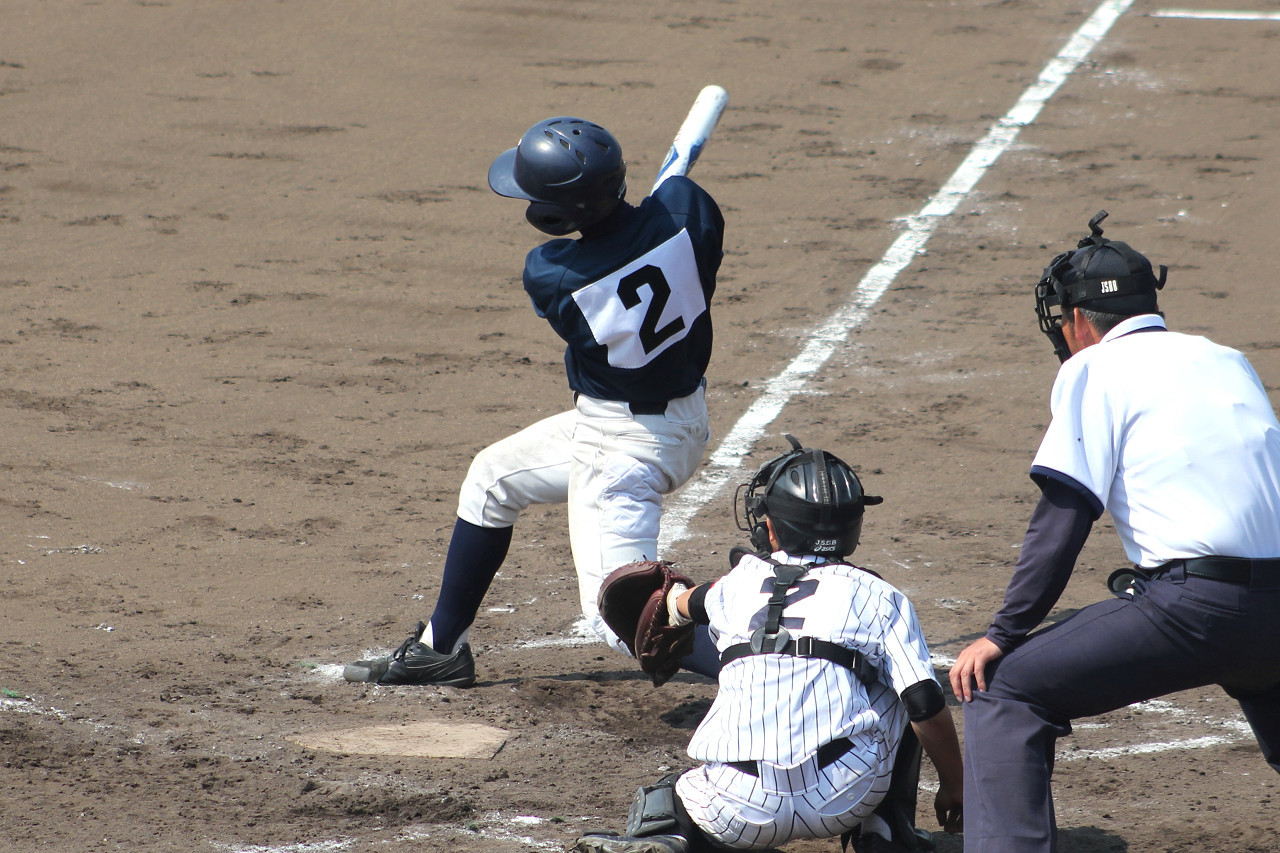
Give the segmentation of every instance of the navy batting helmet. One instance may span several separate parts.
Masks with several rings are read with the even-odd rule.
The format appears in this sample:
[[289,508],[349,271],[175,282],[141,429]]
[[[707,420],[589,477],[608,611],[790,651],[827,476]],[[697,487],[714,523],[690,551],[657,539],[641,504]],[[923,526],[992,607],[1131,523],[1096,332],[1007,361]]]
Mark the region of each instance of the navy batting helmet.
[[771,521],[781,549],[793,554],[810,554],[838,558],[852,554],[859,542],[865,506],[881,504],[882,497],[865,494],[859,479],[849,465],[829,452],[805,447],[792,435],[784,435],[793,448],[763,465],[749,483],[741,486],[735,499],[735,511],[740,500],[742,516],[737,518],[738,528],[750,532],[752,544],[759,552],[769,548],[768,533],[763,521],[766,517]]
[[1168,269],[1162,265],[1157,276],[1149,260],[1126,243],[1105,239],[1100,224],[1109,214],[1102,209],[1089,222],[1090,234],[1079,241],[1076,249],[1057,255],[1045,269],[1036,287],[1036,310],[1041,330],[1048,336],[1061,362],[1071,357],[1062,329],[1062,315],[1076,307],[1128,316],[1157,311],[1157,291],[1164,287]]
[[620,145],[608,131],[592,122],[572,117],[554,117],[538,122],[523,135],[518,145],[498,156],[490,167],[488,178],[490,186],[498,195],[530,201],[525,216],[533,226],[550,235],[562,236],[581,229],[608,216],[625,195],[625,166]]

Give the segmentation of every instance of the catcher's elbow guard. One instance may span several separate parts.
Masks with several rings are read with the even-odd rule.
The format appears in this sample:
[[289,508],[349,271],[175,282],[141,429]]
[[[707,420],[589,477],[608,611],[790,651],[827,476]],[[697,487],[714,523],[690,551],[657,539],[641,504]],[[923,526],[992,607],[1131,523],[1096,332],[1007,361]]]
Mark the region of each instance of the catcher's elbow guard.
[[902,692],[901,697],[910,721],[919,723],[929,719],[946,707],[945,696],[941,687],[936,681],[930,679],[915,683]]

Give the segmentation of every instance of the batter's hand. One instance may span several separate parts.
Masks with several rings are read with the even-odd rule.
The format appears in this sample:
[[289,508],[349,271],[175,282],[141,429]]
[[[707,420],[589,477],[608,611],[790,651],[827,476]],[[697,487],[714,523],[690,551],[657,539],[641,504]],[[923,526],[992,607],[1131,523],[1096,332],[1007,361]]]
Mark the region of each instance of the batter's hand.
[[950,681],[955,698],[967,702],[972,700],[972,688],[975,683],[978,690],[985,692],[987,688],[986,677],[986,666],[1002,656],[1004,652],[988,638],[984,637],[970,644],[958,657],[956,663],[950,670]]

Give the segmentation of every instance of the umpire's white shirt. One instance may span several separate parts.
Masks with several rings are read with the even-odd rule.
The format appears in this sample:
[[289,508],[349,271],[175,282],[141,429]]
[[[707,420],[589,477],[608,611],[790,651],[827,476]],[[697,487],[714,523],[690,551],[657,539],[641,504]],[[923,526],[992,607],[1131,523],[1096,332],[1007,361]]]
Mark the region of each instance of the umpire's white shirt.
[[[876,741],[896,742],[899,733],[884,730],[903,723],[900,714],[888,721],[873,707],[866,688],[848,669],[829,661],[780,655],[752,655],[729,662],[720,672],[719,689],[713,705],[692,738],[688,750],[691,757],[704,762],[765,761],[782,768],[794,767],[809,759],[820,746],[839,737],[866,742],[870,749]],[[926,643],[913,606],[902,592],[872,574],[847,565],[825,564],[813,567],[790,593],[784,611],[792,636],[810,636],[856,649],[868,657],[896,696],[916,682],[934,678]],[[763,559],[748,555],[710,588],[705,600],[711,635],[719,650],[748,641],[755,626],[762,625],[772,587],[773,567]],[[778,561],[796,564],[814,561],[777,552],[773,555]]]
[[1099,344],[1080,350],[1061,366],[1052,391],[1052,419],[1034,461],[1032,472],[1064,474],[1085,488],[1110,512],[1128,559],[1149,569],[1171,560],[1197,556],[1280,557],[1280,429],[1266,392],[1243,354],[1200,337],[1165,331],[1134,333],[1147,328],[1164,328],[1163,318],[1154,314],[1128,318],[1108,333]]

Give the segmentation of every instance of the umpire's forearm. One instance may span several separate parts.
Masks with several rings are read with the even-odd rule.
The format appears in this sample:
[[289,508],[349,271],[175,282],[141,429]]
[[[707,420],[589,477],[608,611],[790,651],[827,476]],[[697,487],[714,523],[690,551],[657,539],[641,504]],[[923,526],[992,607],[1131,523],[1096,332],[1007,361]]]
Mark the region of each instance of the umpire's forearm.
[[1002,608],[994,618],[985,636],[1006,653],[1022,641],[1026,634],[1036,628],[1058,600],[1071,576],[1076,560],[1086,541],[1096,515],[1083,493],[1055,480],[1047,480],[1042,483],[1043,492],[1030,520],[1013,576],[1007,588]]

